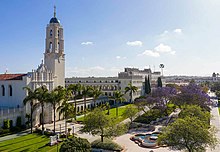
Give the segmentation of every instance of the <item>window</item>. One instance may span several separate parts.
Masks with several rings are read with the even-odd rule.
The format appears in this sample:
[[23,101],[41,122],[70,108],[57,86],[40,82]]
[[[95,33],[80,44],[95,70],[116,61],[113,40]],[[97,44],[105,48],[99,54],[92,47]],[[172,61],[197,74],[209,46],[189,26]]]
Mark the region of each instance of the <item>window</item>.
[[1,86],[2,90],[2,96],[5,96],[5,89],[4,85]]
[[52,36],[52,32],[53,33],[51,29],[50,31],[50,36]]
[[58,38],[59,36],[59,29],[58,31]]
[[59,41],[58,44],[57,48],[59,51],[60,46]]
[[9,96],[12,96],[12,87],[13,86],[9,85]]
[[50,42],[49,47],[50,52],[52,49],[52,42]]

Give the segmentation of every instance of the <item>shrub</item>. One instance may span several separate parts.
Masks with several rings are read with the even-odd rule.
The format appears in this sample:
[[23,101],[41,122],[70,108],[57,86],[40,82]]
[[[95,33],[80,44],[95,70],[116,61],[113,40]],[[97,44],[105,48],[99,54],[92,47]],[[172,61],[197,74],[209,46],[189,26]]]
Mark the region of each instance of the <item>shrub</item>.
[[9,121],[10,127],[10,129],[13,128],[13,120],[11,120]]
[[146,113],[136,118],[134,121],[135,122],[143,123],[148,124],[152,121],[157,120],[155,119],[160,118],[166,115],[159,110],[157,109],[153,109],[146,112]]
[[16,121],[16,125],[17,127],[21,127],[22,123],[21,125],[21,116],[18,116]]
[[89,140],[81,138],[73,137],[71,138],[70,138],[63,143],[60,148],[60,152],[90,152],[91,150],[91,144],[87,141]]
[[9,119],[5,119],[3,122],[3,129],[9,129],[10,127],[10,120]]
[[121,147],[121,146],[109,139],[104,139],[104,140],[102,143],[100,139],[99,139],[97,140],[96,140],[91,143],[93,149],[94,148],[107,150],[120,151],[124,149]]

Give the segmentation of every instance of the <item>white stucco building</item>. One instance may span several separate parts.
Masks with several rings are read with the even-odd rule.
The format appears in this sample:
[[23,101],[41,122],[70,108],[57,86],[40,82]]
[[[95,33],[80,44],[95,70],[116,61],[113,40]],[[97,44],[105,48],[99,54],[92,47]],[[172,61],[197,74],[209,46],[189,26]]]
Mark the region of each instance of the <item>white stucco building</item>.
[[[152,72],[151,69],[148,69],[140,70],[137,68],[125,68],[123,72],[118,73],[118,77],[78,77],[66,78],[65,81],[66,86],[70,85],[71,84],[76,84],[80,83],[81,85],[88,86],[95,86],[101,88],[103,92],[106,96],[113,96],[114,91],[119,90],[121,90],[124,94],[125,87],[127,87],[129,83],[130,83],[138,88],[137,92],[133,93],[132,98],[132,100],[142,95],[144,95],[144,85],[145,77],[147,77],[149,76],[152,88],[156,86],[158,77],[161,77],[161,73],[159,72]],[[130,97],[128,93],[124,96],[129,102]]]
[[[39,87],[44,85],[50,90],[51,90],[58,86],[65,86],[65,60],[64,47],[63,28],[60,23],[60,22],[56,17],[56,11],[54,8],[54,16],[50,19],[49,23],[46,28],[46,37],[45,46],[44,59],[41,63],[36,70],[31,70],[33,71],[23,74],[10,74],[6,73],[4,74],[0,74],[0,126],[4,119],[11,119],[15,124],[17,116],[22,116],[23,123],[24,121],[26,113],[30,113],[30,107],[28,103],[25,107],[23,104],[23,100],[26,96],[27,92],[22,88],[27,86],[34,90]],[[45,123],[50,123],[53,119],[52,107],[49,104],[45,104]],[[39,116],[42,110],[39,107],[34,114],[34,124],[39,124],[40,122]],[[20,112],[15,114],[12,109],[17,112],[18,108]]]

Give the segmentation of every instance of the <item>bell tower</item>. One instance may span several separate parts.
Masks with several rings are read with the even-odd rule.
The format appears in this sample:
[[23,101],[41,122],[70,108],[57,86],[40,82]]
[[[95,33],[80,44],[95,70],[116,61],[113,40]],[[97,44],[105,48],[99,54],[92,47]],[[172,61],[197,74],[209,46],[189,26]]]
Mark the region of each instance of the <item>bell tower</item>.
[[53,73],[54,83],[54,87],[61,86],[65,86],[65,60],[64,47],[63,28],[60,23],[60,22],[56,17],[56,8],[54,5],[54,16],[51,18],[49,23],[46,28],[46,41],[44,57],[45,65],[47,69]]

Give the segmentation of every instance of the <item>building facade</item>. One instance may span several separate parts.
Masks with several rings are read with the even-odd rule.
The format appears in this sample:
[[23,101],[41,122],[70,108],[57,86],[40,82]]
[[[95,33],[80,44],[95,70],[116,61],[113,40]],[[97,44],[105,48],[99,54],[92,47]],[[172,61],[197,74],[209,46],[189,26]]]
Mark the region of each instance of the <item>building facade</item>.
[[[162,77],[161,76],[160,72],[153,72],[149,69],[140,70],[137,68],[126,68],[125,67],[124,72],[120,72],[117,77],[78,77],[66,78],[65,81],[65,85],[67,86],[71,84],[78,84],[78,83],[85,86],[99,87],[103,91],[104,95],[108,96],[112,96],[114,95],[114,91],[119,90],[120,90],[124,93],[125,93],[125,89],[128,85],[130,83],[138,88],[137,92],[132,93],[132,100],[142,95],[144,95],[144,85],[145,77],[149,77],[152,87],[155,87],[157,82],[158,77]],[[130,98],[129,93],[128,93],[123,96],[125,97],[128,102]]]
[[[56,17],[56,11],[54,8],[54,16],[51,18],[49,23],[46,28],[46,37],[45,46],[44,59],[41,63],[36,70],[32,70],[32,71],[25,74],[10,74],[6,73],[4,74],[0,74],[0,116],[1,116],[0,121],[0,126],[3,121],[2,119],[10,119],[16,122],[17,116],[21,116],[24,124],[26,113],[30,113],[30,106],[28,103],[25,107],[23,104],[23,99],[27,96],[27,92],[22,88],[29,87],[33,90],[40,87],[44,85],[50,91],[59,86],[65,86],[65,60],[64,47],[63,28],[59,21]],[[46,104],[44,114],[45,119],[44,122],[47,123],[51,123],[53,119],[53,112],[51,104]],[[40,120],[41,108],[38,108],[34,113],[34,124],[39,124]],[[9,114],[10,109],[17,109],[15,108],[20,108],[20,113],[13,113],[13,110]],[[58,119],[58,115],[56,118]]]

